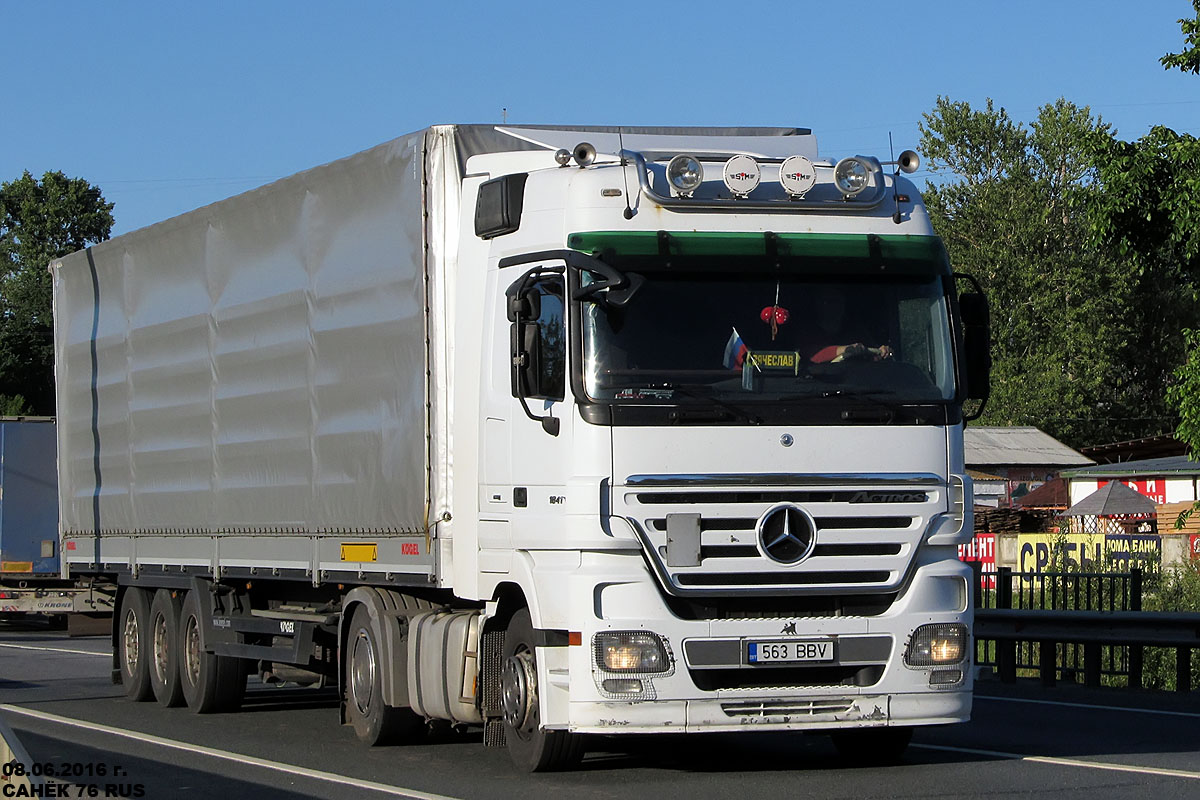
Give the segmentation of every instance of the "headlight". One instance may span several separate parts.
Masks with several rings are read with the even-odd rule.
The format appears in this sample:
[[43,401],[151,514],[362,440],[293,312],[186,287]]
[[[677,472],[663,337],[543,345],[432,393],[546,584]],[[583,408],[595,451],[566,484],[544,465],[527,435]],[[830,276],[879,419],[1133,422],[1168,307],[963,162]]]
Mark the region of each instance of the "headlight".
[[689,195],[699,187],[703,180],[703,168],[698,159],[689,155],[681,154],[672,158],[667,167],[667,178],[672,187],[681,195]]
[[927,667],[956,664],[964,660],[967,653],[967,630],[965,625],[958,623],[934,623],[920,626],[913,634],[905,655],[905,663],[912,667]]
[[835,182],[839,190],[845,198],[855,197],[866,189],[869,181],[870,170],[867,164],[858,158],[851,157],[840,160],[835,167],[834,174]]
[[667,672],[671,670],[671,663],[661,638],[656,634],[639,631],[605,632],[596,634],[594,641],[594,655],[597,666],[607,672],[622,673],[653,674]]

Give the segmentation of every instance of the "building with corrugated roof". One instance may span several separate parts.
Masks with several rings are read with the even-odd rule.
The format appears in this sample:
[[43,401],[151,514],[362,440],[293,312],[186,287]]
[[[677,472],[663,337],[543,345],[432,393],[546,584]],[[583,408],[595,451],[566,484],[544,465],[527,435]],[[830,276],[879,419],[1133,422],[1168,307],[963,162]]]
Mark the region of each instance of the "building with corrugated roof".
[[968,426],[965,430],[965,447],[966,465],[975,483],[977,504],[994,507],[1011,507],[1013,502],[1047,481],[1054,479],[1062,469],[1094,465],[1094,461],[1032,426],[1004,427]]
[[1200,498],[1197,487],[1200,480],[1200,462],[1193,461],[1185,456],[1162,457],[1066,469],[1061,474],[1069,481],[1071,503],[1075,503],[1092,494],[1108,482],[1117,480],[1136,490],[1160,504],[1183,502],[1193,502]]

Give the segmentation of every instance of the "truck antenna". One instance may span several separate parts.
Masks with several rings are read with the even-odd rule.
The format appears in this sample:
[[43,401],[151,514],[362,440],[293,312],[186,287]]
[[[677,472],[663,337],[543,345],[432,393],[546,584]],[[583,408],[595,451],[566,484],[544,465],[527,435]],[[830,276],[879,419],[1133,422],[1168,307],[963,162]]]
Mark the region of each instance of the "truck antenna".
[[626,201],[626,206],[623,215],[626,220],[630,220],[634,216],[635,212],[630,204],[628,178],[626,170],[627,161],[624,155],[623,134],[623,129],[619,125],[618,130],[620,157],[620,164],[622,168],[622,174],[624,185],[624,194]]
[[[895,206],[895,210],[892,218],[894,223],[898,225],[901,224],[902,220],[898,190],[898,175],[901,173],[898,165],[894,167],[893,184],[893,194]],[[894,148],[892,133],[889,130],[889,157],[893,163],[895,163]]]

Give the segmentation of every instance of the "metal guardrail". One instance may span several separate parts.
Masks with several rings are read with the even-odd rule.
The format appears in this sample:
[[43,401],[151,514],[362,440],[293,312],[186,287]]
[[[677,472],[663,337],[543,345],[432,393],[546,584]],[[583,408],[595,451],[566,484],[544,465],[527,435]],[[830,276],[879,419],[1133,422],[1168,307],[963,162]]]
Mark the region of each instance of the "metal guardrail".
[[1054,686],[1060,673],[1072,677],[1082,671],[1086,686],[1100,686],[1102,675],[1127,676],[1130,688],[1143,686],[1144,647],[1175,648],[1176,690],[1186,692],[1192,689],[1191,653],[1200,646],[1200,613],[1142,612],[1142,571],[1136,568],[1127,573],[1016,573],[1005,567],[976,581],[975,622],[976,664],[995,667],[1001,681],[1015,682],[1018,669],[1036,669],[1044,685]]
[[1176,648],[1176,690],[1183,692],[1191,691],[1191,649],[1200,646],[1200,614],[1167,612],[1043,610],[1027,609],[976,609],[974,632],[976,640],[991,640],[997,643],[997,670],[1001,681],[1012,682],[1016,679],[1018,642],[1034,642],[1039,644],[1039,671],[1043,685],[1055,686],[1058,670],[1058,645],[1077,644],[1083,646],[1083,670],[1086,686],[1101,685],[1102,647],[1129,646],[1128,670],[1130,686],[1142,686],[1143,648],[1147,646]]

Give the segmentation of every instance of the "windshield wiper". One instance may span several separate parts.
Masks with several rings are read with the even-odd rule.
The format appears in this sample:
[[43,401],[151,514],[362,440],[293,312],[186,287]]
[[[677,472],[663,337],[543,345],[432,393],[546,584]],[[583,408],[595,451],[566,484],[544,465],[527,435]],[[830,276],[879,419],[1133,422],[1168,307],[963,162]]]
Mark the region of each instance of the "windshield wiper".
[[[724,410],[729,412],[753,425],[762,425],[763,419],[739,407],[717,398],[712,393],[712,387],[707,384],[683,384],[663,383],[652,388],[658,388],[675,390],[686,396],[703,401],[707,401]],[[708,394],[697,393],[696,388],[701,386],[709,390]]]

